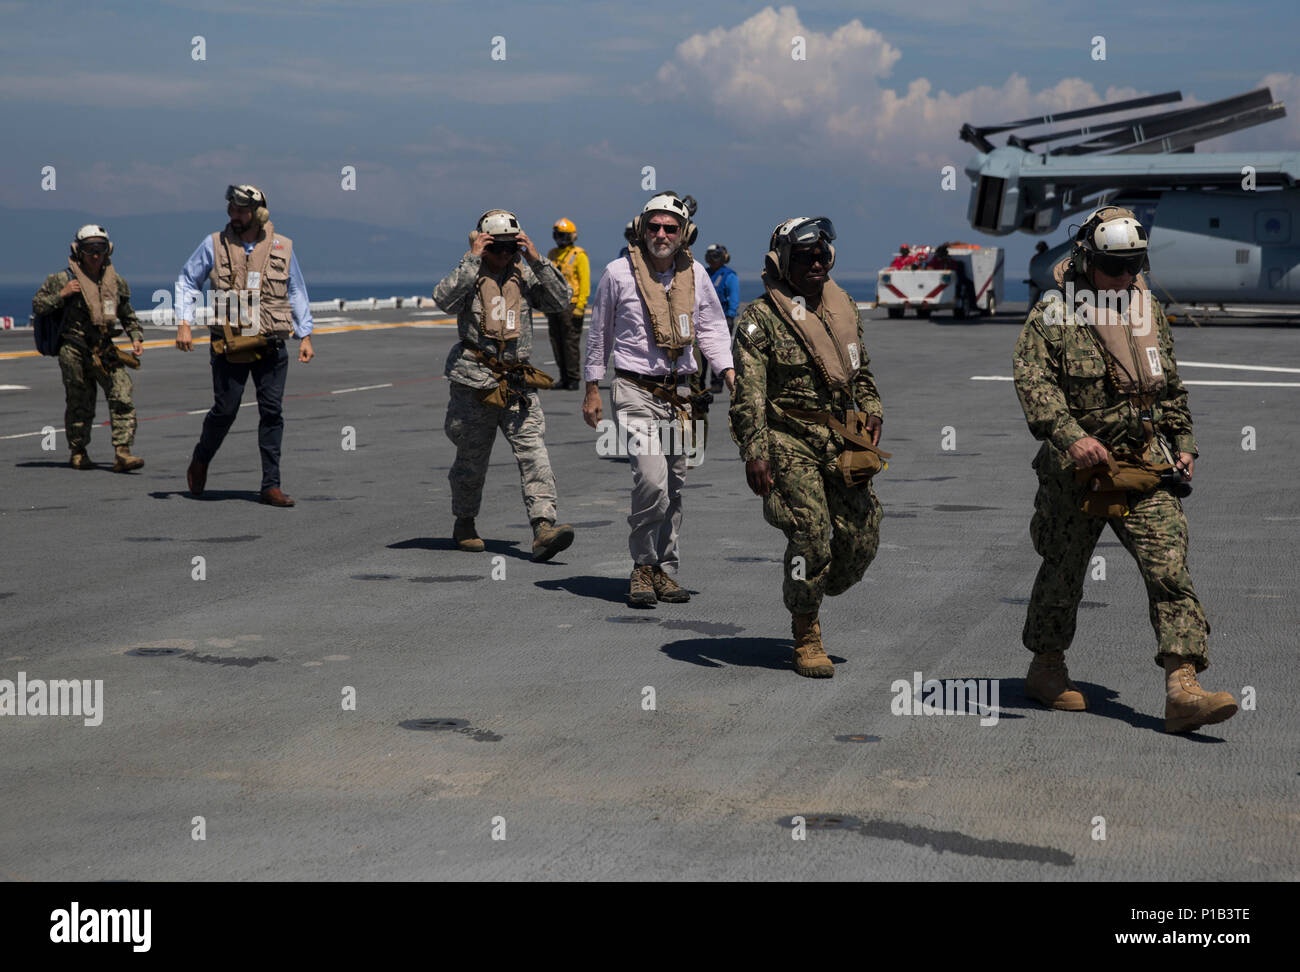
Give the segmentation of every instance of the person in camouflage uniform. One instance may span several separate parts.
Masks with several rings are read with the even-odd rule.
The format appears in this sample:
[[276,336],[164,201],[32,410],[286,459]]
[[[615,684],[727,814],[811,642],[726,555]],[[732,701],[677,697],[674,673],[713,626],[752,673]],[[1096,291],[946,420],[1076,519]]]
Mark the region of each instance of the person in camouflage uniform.
[[[449,474],[455,523],[452,537],[462,551],[481,552],[486,548],[475,527],[491,451],[498,428],[510,444],[518,464],[525,507],[534,533],[532,559],[543,562],[570,545],[575,535],[571,524],[556,525],[557,486],[544,440],[545,421],[537,389],[524,384],[522,365],[529,361],[532,343],[532,309],[554,314],[569,311],[571,290],[556,266],[543,259],[514,216],[502,209],[486,212],[470,235],[470,248],[456,268],[438,283],[432,296],[440,309],[458,315],[459,341],[450,349],[445,368],[451,391],[443,429],[458,451]],[[500,314],[500,325],[516,336],[498,341],[484,333],[496,318],[485,315],[484,285],[494,288],[488,315]],[[509,306],[510,280],[518,279],[517,309]]]
[[[125,331],[132,343],[132,353],[138,358],[143,352],[143,330],[130,301],[130,287],[125,279],[117,275],[110,260],[112,248],[106,229],[91,223],[79,230],[71,247],[69,268],[50,275],[33,298],[33,312],[39,316],[63,313],[58,355],[65,388],[65,426],[72,468],[85,470],[97,467],[86,453],[94,418],[97,385],[103,388],[109,407],[111,438],[115,451],[114,472],[124,472],[141,468],[145,462],[130,453],[137,427],[132,378],[113,347],[112,337]],[[83,294],[83,278],[95,294]]]
[[[1035,551],[1043,558],[1034,583],[1022,635],[1024,645],[1034,654],[1026,680],[1026,693],[1051,709],[1086,710],[1087,700],[1070,680],[1063,657],[1075,633],[1076,615],[1093,550],[1106,523],[1136,561],[1148,592],[1150,620],[1159,643],[1154,661],[1166,670],[1166,730],[1183,731],[1230,718],[1238,709],[1230,693],[1206,693],[1197,683],[1195,674],[1208,666],[1207,641],[1209,626],[1187,570],[1188,524],[1173,482],[1114,494],[1117,502],[1099,515],[1083,511],[1083,503],[1101,485],[1075,475],[1082,468],[1104,473],[1112,457],[1150,466],[1165,458],[1158,438],[1165,439],[1174,468],[1165,477],[1190,481],[1197,453],[1186,389],[1179,377],[1168,320],[1139,275],[1146,266],[1146,233],[1131,212],[1110,206],[1092,213],[1078,232],[1072,254],[1054,270],[1062,291],[1049,293],[1030,310],[1014,353],[1015,386],[1031,433],[1043,442],[1032,464],[1040,481],[1029,531]],[[1109,321],[1087,307],[1125,294],[1130,309]]]
[[[738,319],[733,354],[736,365],[736,389],[729,412],[732,436],[738,445],[751,491],[763,498],[764,519],[785,533],[783,600],[792,617],[795,672],[808,677],[833,677],[834,668],[822,645],[819,612],[823,597],[842,594],[859,581],[877,553],[882,508],[870,484],[849,487],[836,460],[848,445],[839,432],[811,417],[815,413],[843,414],[847,409],[864,413],[873,445],[879,443],[884,411],[861,341],[861,320],[855,303],[829,279],[835,234],[828,220],[787,220],[774,233],[764,272],[767,294],[749,304]],[[844,322],[848,382],[832,385],[808,342],[783,310],[773,293],[782,282],[806,302],[802,314],[814,328],[823,328],[823,309],[834,299]]]

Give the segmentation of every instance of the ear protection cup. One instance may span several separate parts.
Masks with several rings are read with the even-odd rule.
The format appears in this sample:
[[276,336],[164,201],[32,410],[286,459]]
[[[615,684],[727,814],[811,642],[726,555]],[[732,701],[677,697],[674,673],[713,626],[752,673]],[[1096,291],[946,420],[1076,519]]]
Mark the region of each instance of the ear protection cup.
[[255,209],[254,217],[260,225],[265,225],[269,220],[269,209],[265,206],[260,206]]

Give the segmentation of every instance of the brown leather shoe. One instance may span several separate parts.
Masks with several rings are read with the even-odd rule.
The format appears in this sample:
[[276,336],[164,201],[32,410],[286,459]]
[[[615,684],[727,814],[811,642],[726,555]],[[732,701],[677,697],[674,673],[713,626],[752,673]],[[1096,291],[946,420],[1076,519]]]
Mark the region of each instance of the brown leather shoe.
[[652,584],[656,596],[659,601],[673,603],[683,603],[690,600],[690,594],[658,565],[654,565],[651,577]]
[[205,487],[208,468],[208,464],[200,462],[193,458],[187,470],[187,485],[192,496],[201,497]]
[[295,501],[284,493],[279,487],[275,487],[262,491],[260,499],[261,503],[278,507],[291,507],[295,505]]
[[631,573],[629,591],[627,599],[629,606],[655,608],[656,597],[652,579],[652,565],[636,565]]

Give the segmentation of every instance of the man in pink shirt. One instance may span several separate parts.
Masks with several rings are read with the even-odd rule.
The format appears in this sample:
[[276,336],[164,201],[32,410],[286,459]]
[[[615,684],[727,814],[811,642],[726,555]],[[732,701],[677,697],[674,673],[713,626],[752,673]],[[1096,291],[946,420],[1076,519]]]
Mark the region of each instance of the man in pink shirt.
[[586,387],[582,416],[595,429],[603,419],[599,383],[606,375],[608,358],[613,351],[615,376],[609,388],[621,436],[633,431],[628,450],[633,476],[629,547],[633,562],[628,601],[631,606],[654,607],[657,601],[680,603],[691,597],[672,577],[678,571],[678,538],[687,461],[683,435],[675,434],[677,425],[689,422],[689,405],[677,390],[698,367],[691,349],[697,344],[711,367],[732,390],[735,378],[725,315],[705,269],[686,248],[696,235],[687,205],[672,192],[651,197],[635,223],[636,237],[627,254],[606,265],[594,298],[584,368]]

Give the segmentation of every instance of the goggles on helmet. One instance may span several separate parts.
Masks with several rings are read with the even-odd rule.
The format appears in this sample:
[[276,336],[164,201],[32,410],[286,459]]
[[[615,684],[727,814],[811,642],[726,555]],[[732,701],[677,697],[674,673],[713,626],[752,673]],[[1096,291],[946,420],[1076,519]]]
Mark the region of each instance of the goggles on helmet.
[[784,235],[786,240],[792,246],[799,246],[814,243],[819,240],[834,241],[836,236],[833,224],[827,217],[807,219],[789,228]]
[[1096,252],[1090,255],[1093,265],[1099,270],[1109,276],[1119,276],[1123,274],[1136,275],[1143,270],[1147,259],[1145,251],[1126,254],[1104,252]]

